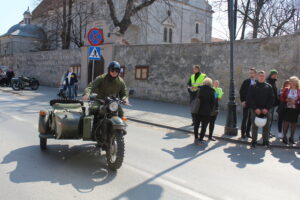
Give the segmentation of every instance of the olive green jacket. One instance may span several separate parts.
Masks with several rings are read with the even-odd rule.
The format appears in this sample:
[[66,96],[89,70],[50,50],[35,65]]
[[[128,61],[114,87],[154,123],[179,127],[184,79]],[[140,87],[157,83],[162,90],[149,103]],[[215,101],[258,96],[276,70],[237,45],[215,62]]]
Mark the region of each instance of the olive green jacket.
[[90,83],[84,91],[84,96],[89,96],[93,93],[97,93],[98,94],[97,98],[104,99],[102,98],[111,97],[117,97],[121,99],[129,98],[128,97],[127,88],[124,81],[121,77],[118,77],[114,79],[110,78],[108,74],[104,74],[99,76],[94,80],[94,81]]

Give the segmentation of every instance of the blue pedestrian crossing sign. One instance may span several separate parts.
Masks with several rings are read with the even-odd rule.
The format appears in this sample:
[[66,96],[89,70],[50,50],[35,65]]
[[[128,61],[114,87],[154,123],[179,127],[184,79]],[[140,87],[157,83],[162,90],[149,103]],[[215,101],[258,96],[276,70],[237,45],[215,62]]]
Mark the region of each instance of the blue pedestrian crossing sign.
[[89,49],[89,60],[101,60],[101,48],[99,47],[90,46]]

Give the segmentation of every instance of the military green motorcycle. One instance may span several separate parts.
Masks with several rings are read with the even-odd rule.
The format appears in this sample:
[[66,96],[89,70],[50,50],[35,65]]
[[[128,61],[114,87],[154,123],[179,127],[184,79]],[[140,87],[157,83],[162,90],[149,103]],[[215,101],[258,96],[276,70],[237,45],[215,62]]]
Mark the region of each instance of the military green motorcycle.
[[125,149],[124,138],[126,134],[126,119],[118,117],[118,109],[120,105],[125,103],[123,101],[112,97],[104,99],[96,99],[96,95],[92,94],[89,101],[84,101],[65,99],[55,99],[50,101],[50,105],[52,106],[52,110],[49,111],[45,110],[41,110],[39,116],[39,130],[40,146],[41,150],[47,150],[47,139],[73,139],[81,139],[84,141],[95,141],[100,150],[106,151],[106,157],[108,165],[111,169],[116,170],[120,168],[123,162]]

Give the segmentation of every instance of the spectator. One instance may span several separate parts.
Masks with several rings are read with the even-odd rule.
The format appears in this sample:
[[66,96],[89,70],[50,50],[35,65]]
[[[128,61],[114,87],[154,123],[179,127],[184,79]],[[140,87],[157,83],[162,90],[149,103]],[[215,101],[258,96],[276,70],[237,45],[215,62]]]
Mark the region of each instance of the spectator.
[[270,137],[273,137],[273,134],[271,132],[272,125],[274,114],[275,107],[277,107],[278,106],[280,101],[279,102],[277,87],[276,82],[278,78],[278,71],[276,69],[272,69],[270,72],[270,73],[267,79],[267,83],[268,83],[272,86],[274,94],[275,100],[274,104],[270,111],[271,116],[270,131]]
[[213,135],[214,128],[215,126],[215,122],[217,118],[219,110],[219,103],[218,103],[222,98],[224,93],[222,89],[222,88],[219,87],[219,81],[217,80],[215,80],[213,89],[215,90],[215,101],[213,111],[212,111],[209,123],[209,140],[215,141],[216,140],[212,137]]
[[75,83],[77,83],[78,82],[76,73],[73,72],[73,68],[71,66],[68,70],[68,71],[65,75],[65,84],[68,90],[68,98],[73,99],[75,95]]
[[280,100],[286,104],[286,105],[283,112],[283,135],[284,133],[283,139],[283,143],[288,144],[287,135],[288,129],[290,124],[290,130],[291,134],[289,140],[290,144],[295,144],[294,140],[294,136],[298,119],[299,112],[300,92],[300,86],[299,79],[295,76],[292,77],[291,76],[289,80],[290,82],[290,88],[285,88],[282,93]]
[[0,85],[5,85],[6,83],[6,75],[2,69],[0,69]]
[[[188,90],[190,97],[190,102],[192,105],[193,100],[196,98],[198,89],[202,84],[203,86],[203,82],[206,76],[206,74],[202,73],[199,65],[194,65],[192,69],[193,73],[190,78],[188,82]],[[194,117],[192,112],[192,117],[193,121],[192,126],[194,125]]]
[[275,99],[274,97],[274,93],[272,87],[272,86],[267,83],[266,84],[266,79],[265,72],[263,71],[259,71],[258,74],[258,80],[255,84],[251,86],[247,95],[247,103],[250,109],[251,109],[252,117],[252,141],[251,145],[254,149],[258,141],[257,140],[258,124],[253,122],[262,117],[266,117],[266,123],[260,126],[263,130],[263,145],[267,146],[268,148],[270,147],[269,142],[269,132],[271,120],[271,115],[270,111],[274,104]]
[[9,67],[8,71],[6,73],[7,81],[6,85],[9,86],[11,86],[11,80],[14,76],[15,78],[15,74],[12,68],[13,67]]
[[[211,114],[213,110],[215,99],[215,91],[212,87],[212,80],[209,78],[205,78],[203,82],[203,86],[200,87],[198,92],[197,94],[197,98],[199,98],[200,102],[199,110],[197,114],[195,114],[194,123],[194,128],[195,144],[202,143],[203,143],[203,139],[205,135],[206,130],[210,120]],[[199,133],[198,135],[198,131],[200,123],[201,123],[201,127],[200,138],[198,139]]]
[[[283,112],[285,108],[286,104],[285,102],[280,102],[280,103],[277,109],[278,117],[278,138],[281,139],[283,138],[282,128],[283,120]],[[283,92],[286,88],[290,88],[290,84],[289,80],[286,80],[283,84],[282,88],[280,90],[279,95],[279,99],[280,99]]]
[[240,95],[240,100],[242,104],[243,110],[243,117],[241,127],[241,137],[244,138],[248,137],[251,138],[250,134],[251,124],[251,113],[249,109],[249,107],[246,102],[248,91],[250,86],[255,84],[256,82],[256,70],[255,68],[251,68],[249,71],[249,78],[243,81],[243,82],[239,91]]

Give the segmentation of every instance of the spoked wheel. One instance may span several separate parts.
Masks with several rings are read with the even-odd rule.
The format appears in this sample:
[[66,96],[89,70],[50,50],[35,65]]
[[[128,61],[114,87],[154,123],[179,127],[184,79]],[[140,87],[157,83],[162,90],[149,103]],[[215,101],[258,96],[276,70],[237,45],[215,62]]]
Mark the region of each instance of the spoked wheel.
[[47,148],[47,138],[40,138],[40,149],[42,150],[46,150]]
[[111,169],[115,170],[119,169],[122,165],[124,157],[125,149],[125,147],[123,133],[119,132],[112,134],[110,140],[108,148],[107,146],[106,155],[108,165]]
[[19,83],[17,82],[13,82],[12,85],[12,89],[16,91],[19,91],[21,89]]
[[39,86],[38,82],[34,81],[33,83],[32,81],[31,88],[32,90],[36,90],[40,87]]

